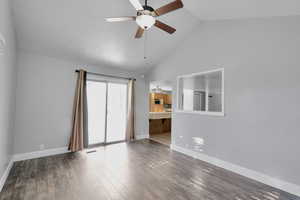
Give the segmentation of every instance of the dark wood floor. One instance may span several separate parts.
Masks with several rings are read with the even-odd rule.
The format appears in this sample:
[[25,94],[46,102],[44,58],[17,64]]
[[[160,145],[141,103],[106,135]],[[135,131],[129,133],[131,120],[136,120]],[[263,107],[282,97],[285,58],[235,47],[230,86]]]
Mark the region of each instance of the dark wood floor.
[[186,156],[182,154],[170,151],[168,147],[149,140],[144,140],[126,144],[117,144],[104,147],[98,148],[96,153],[85,153],[68,154],[24,161],[15,163],[7,181],[0,195],[0,200],[14,200],[18,199],[35,200],[103,200],[109,199],[118,200],[184,200],[188,199],[203,200],[276,200],[300,200],[300,198],[294,196],[257,182],[201,161]]

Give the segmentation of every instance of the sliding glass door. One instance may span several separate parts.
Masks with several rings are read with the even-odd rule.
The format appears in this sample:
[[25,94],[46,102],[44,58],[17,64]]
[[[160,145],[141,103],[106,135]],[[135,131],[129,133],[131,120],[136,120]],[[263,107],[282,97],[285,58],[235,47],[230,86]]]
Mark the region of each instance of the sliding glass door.
[[107,116],[107,142],[110,143],[110,142],[123,141],[125,140],[126,124],[127,102],[127,85],[123,84],[115,83],[108,83],[108,89]]
[[107,88],[106,83],[102,82],[94,81],[87,81],[87,110],[88,132],[88,144],[91,145],[100,144],[105,142],[106,126],[106,100]]
[[88,132],[88,142],[89,146],[93,145],[111,143],[125,141],[126,124],[127,102],[127,84],[123,83],[118,83],[97,81],[93,81],[89,80],[87,83],[87,110]]

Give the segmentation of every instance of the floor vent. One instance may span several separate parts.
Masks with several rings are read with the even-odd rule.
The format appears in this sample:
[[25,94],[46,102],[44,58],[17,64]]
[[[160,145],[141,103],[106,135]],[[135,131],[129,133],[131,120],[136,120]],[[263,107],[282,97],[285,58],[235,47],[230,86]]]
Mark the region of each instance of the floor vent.
[[91,150],[89,151],[85,152],[88,154],[97,152],[97,150]]

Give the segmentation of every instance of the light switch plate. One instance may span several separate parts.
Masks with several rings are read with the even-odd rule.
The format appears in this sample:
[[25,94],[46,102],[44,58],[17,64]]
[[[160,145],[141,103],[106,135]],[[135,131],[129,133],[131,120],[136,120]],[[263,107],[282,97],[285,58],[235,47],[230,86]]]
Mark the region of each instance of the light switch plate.
[[0,32],[0,55],[3,55],[5,51],[6,42],[4,37]]

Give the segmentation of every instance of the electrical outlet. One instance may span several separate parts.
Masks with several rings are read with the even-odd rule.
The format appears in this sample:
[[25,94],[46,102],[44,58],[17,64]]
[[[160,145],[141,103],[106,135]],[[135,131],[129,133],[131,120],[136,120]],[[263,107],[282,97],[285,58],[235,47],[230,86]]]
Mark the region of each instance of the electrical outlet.
[[45,149],[45,145],[43,144],[40,145],[40,150],[44,150]]
[[4,53],[6,42],[3,35],[0,33],[0,55],[3,55]]

